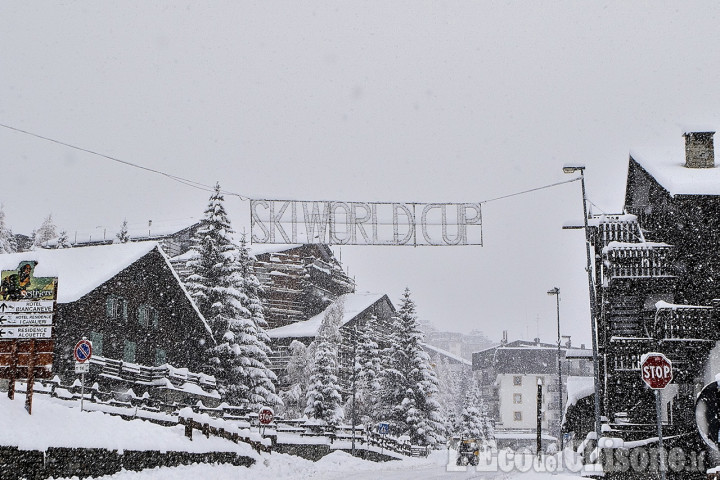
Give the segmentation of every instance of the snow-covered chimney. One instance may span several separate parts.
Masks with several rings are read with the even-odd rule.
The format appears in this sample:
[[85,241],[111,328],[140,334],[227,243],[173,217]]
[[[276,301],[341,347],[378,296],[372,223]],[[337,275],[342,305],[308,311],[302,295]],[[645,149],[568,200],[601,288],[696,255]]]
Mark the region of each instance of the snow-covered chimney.
[[714,168],[714,157],[713,136],[715,132],[711,131],[705,131],[703,132],[684,132],[685,142],[686,160],[685,167],[690,168]]

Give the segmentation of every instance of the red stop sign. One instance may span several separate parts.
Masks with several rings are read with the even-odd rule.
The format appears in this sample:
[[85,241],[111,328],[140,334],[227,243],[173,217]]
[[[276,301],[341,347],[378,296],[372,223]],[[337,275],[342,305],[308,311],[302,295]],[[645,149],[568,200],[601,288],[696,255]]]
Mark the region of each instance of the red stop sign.
[[263,407],[259,412],[259,420],[260,424],[265,425],[267,425],[271,423],[274,417],[272,409],[271,409],[267,407]]
[[642,380],[652,389],[663,389],[673,380],[672,364],[670,360],[661,353],[652,352],[642,356],[640,365]]

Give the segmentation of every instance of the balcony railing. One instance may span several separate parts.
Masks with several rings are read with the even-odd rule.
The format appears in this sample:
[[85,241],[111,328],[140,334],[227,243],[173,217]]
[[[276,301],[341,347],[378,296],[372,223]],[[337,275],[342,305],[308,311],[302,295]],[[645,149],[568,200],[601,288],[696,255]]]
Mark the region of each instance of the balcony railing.
[[718,331],[718,323],[713,312],[713,307],[697,306],[673,305],[667,304],[666,308],[659,305],[655,318],[654,326],[655,330],[654,334],[658,340],[673,341],[687,341],[691,340],[714,341],[720,338],[720,331]]
[[603,267],[604,277],[608,280],[620,278],[641,278],[664,277],[675,277],[674,268],[669,260],[674,247],[664,244],[656,244],[645,242],[636,244],[612,242],[603,249]]

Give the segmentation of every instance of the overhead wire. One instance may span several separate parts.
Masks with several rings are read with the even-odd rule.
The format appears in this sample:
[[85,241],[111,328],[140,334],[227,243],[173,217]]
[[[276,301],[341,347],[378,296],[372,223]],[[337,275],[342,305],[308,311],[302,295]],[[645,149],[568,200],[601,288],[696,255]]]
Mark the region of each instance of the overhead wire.
[[[165,177],[187,186],[205,191],[213,191],[214,187],[206,184],[172,174],[124,160],[89,149],[32,132],[15,127],[6,124],[0,123],[0,127],[70,148],[113,161],[124,165],[143,170]],[[482,204],[529,193],[573,182],[580,180],[581,176],[571,179],[518,192],[489,199],[478,202]],[[245,202],[252,199],[247,196],[239,193],[221,189],[221,193],[228,195],[236,196]]]

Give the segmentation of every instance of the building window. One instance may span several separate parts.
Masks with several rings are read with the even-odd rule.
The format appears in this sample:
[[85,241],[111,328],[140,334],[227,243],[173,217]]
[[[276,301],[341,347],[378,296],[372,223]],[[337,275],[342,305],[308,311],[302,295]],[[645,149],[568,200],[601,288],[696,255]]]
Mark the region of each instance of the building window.
[[513,385],[516,386],[521,386],[522,384],[522,376],[514,376],[513,379]]
[[145,305],[141,305],[138,309],[138,321],[142,326],[146,327],[151,326],[156,329],[158,326],[158,313],[156,309],[150,306]]
[[108,319],[120,319],[127,320],[127,302],[124,298],[115,296],[109,296],[106,300],[106,314]]
[[136,343],[126,340],[125,339],[124,344],[123,362],[133,363],[135,362],[136,354]]
[[90,341],[92,345],[92,355],[103,356],[103,334],[96,332],[91,332],[90,337]]
[[520,411],[515,411],[514,414],[514,421],[522,421],[522,412]]
[[522,394],[518,393],[515,393],[513,396],[513,403],[516,404],[521,404],[522,402]]
[[166,358],[166,354],[165,350],[161,349],[156,349],[155,364],[156,366],[160,366],[165,364],[166,362],[167,364]]

